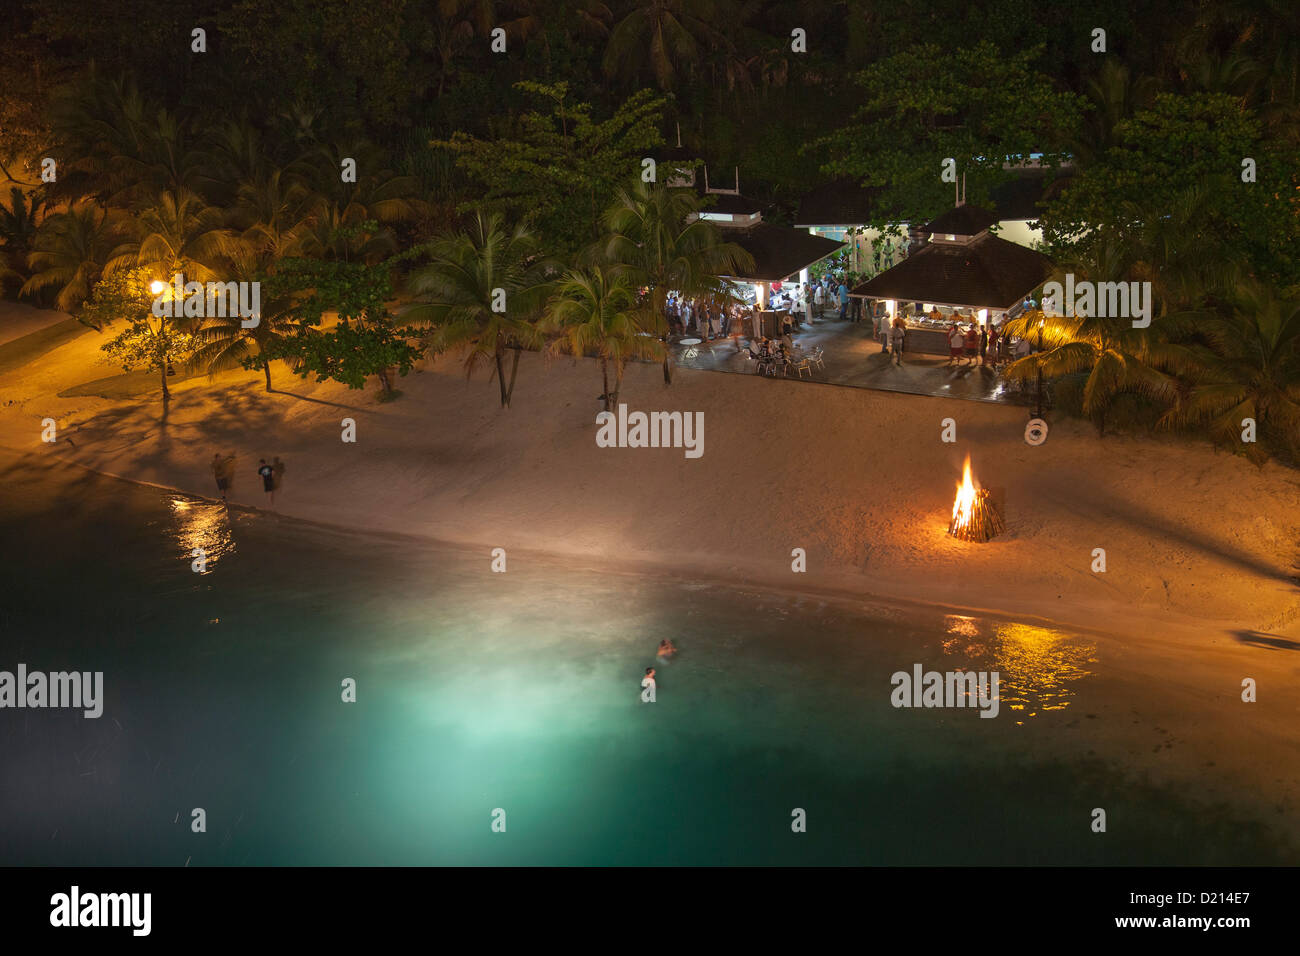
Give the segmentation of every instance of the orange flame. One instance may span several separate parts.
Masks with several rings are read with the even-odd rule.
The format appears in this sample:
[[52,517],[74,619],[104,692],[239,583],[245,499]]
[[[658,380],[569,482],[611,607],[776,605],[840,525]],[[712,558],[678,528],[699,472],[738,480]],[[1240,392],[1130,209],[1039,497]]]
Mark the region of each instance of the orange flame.
[[961,483],[957,485],[957,493],[953,510],[951,529],[954,533],[960,530],[968,528],[971,522],[976,494],[976,489],[972,479],[970,456],[965,459],[963,479]]

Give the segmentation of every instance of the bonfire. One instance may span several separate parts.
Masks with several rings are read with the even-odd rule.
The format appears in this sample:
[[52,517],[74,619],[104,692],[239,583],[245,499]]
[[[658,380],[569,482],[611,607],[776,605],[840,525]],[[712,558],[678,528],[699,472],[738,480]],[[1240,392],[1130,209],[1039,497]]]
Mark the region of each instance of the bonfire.
[[976,487],[972,478],[971,465],[969,455],[965,461],[963,479],[958,486],[951,519],[948,530],[950,535],[965,540],[985,542],[1004,530],[1002,517],[989,498],[989,490]]

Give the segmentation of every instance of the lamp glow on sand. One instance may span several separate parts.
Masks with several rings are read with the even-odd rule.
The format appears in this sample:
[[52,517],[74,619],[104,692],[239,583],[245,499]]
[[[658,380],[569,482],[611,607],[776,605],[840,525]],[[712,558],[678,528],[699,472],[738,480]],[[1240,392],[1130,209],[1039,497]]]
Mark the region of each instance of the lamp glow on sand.
[[990,500],[988,490],[975,487],[972,475],[970,456],[965,461],[962,482],[958,484],[952,515],[948,529],[949,534],[960,539],[981,542],[987,541],[1005,529],[1001,515]]

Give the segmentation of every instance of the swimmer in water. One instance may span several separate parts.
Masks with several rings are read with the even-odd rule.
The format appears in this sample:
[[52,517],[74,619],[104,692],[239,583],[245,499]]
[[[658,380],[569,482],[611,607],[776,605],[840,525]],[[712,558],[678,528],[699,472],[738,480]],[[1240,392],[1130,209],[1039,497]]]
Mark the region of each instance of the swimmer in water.
[[677,650],[673,643],[669,640],[665,639],[660,642],[657,652],[657,657],[660,662],[666,663]]

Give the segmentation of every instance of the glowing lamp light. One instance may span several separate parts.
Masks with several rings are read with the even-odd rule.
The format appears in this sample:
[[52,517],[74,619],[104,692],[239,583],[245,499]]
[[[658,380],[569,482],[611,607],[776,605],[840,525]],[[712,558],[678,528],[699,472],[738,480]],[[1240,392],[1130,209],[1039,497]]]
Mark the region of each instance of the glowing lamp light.
[[154,280],[149,287],[150,292],[155,295],[161,294],[167,287],[166,283],[165,283],[160,280]]

